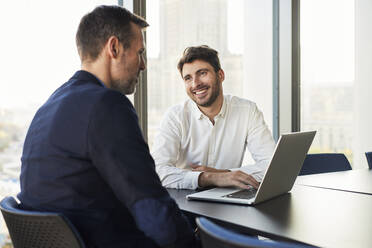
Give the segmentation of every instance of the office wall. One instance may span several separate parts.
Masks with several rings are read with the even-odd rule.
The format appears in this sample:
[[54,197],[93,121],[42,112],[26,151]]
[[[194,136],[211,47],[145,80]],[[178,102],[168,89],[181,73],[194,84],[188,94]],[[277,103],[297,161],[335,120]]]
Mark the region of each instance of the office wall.
[[247,54],[244,58],[244,91],[248,99],[254,101],[263,112],[267,124],[272,131],[273,127],[273,100],[273,92],[272,84],[273,80],[272,67],[272,49],[273,45],[272,26],[272,1],[268,0],[254,1],[256,0],[244,1],[245,14],[244,16],[245,20],[244,35],[244,54]]
[[368,151],[372,151],[372,113],[371,109],[372,101],[372,23],[372,1],[368,0],[357,0],[355,3],[355,19],[355,77],[355,102],[354,107],[355,119],[354,128],[355,136],[353,147],[354,145],[354,168],[366,167],[366,161],[364,152]]

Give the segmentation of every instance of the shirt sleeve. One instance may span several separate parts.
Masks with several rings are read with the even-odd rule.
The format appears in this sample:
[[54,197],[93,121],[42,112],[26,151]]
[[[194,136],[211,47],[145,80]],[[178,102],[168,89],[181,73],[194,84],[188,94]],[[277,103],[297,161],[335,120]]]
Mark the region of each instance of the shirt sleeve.
[[[194,241],[194,237],[189,224],[178,208],[177,204],[170,197],[167,191],[163,188],[154,168],[154,162],[151,156],[147,145],[144,140],[138,124],[137,116],[133,107],[129,100],[123,95],[114,91],[109,91],[101,97],[100,101],[95,104],[94,111],[91,113],[87,139],[88,148],[93,165],[97,168],[98,172],[114,193],[119,200],[128,208],[135,220],[139,229],[160,246],[170,245],[171,243],[186,247],[181,244]],[[154,214],[157,210],[161,210],[163,214]],[[145,219],[148,225],[143,225]]]
[[248,134],[246,139],[247,147],[251,154],[255,162],[255,165],[246,165],[234,170],[241,170],[247,173],[252,175],[257,181],[261,181],[266,171],[267,167],[275,148],[275,142],[268,127],[265,122],[262,112],[258,109],[255,103],[251,110],[250,117],[248,124]]
[[161,123],[153,145],[152,153],[156,166],[156,170],[164,187],[182,189],[196,189],[198,186],[198,179],[201,172],[192,171],[175,167],[180,156],[180,150],[182,135],[182,124],[173,117],[171,109],[165,115]]

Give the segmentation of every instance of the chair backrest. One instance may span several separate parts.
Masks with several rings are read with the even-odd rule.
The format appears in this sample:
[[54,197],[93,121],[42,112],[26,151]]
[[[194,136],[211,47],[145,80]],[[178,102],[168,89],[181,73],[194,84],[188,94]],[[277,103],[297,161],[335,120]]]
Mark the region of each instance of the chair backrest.
[[308,154],[305,159],[301,170],[299,175],[307,175],[311,174],[324,173],[341,171],[352,170],[351,166],[348,160],[344,154],[340,153],[321,153],[317,154]]
[[252,248],[252,247],[259,248],[307,248],[313,246],[309,246],[295,243],[272,241],[273,240],[260,240],[257,238],[248,236],[231,231],[224,228],[214,223],[203,217],[201,217],[196,219],[200,234],[202,245],[203,248]]
[[24,210],[20,209],[18,204],[14,198],[7,196],[0,203],[0,208],[9,231],[10,236],[13,243],[14,248],[34,247],[73,248],[84,248],[85,246],[83,241],[75,228],[69,220],[60,213],[46,212],[40,212]]
[[366,152],[365,154],[366,156],[369,168],[372,169],[372,152]]

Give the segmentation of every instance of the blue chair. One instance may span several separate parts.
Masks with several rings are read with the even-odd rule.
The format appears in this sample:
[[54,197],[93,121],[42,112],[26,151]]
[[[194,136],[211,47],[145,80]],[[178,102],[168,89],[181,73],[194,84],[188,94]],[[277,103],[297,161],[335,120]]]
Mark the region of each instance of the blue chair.
[[303,244],[283,242],[268,240],[260,240],[256,238],[233,232],[222,227],[214,223],[203,217],[201,217],[196,219],[200,234],[202,245],[203,248],[247,248],[251,247],[260,248],[306,248],[313,247],[314,246],[303,245]]
[[342,171],[351,170],[351,166],[348,160],[344,154],[340,153],[321,153],[317,154],[308,154],[306,157],[299,175],[305,175],[323,173]]
[[366,156],[369,168],[372,169],[372,152],[366,152],[365,154]]
[[75,228],[72,224],[66,217],[59,213],[29,211],[20,209],[18,204],[13,197],[7,196],[0,203],[0,208],[9,231],[10,236],[13,243],[14,248],[39,247],[68,248],[85,248],[85,245],[83,241]]

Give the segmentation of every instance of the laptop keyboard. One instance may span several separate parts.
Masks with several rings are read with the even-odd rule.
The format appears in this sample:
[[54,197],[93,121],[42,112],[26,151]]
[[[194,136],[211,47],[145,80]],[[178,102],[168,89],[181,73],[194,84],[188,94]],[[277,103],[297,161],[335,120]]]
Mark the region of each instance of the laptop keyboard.
[[255,197],[257,191],[258,190],[252,187],[253,188],[247,189],[246,189],[229,194],[224,196],[224,197],[231,198],[246,199],[250,199]]

